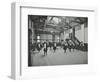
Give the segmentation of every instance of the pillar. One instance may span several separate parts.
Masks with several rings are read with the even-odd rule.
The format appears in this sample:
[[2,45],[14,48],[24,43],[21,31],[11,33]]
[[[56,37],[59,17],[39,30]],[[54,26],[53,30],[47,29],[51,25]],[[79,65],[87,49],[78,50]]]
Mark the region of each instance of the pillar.
[[84,42],[85,42],[84,33],[85,32],[84,29],[84,24],[82,24],[81,27],[81,38],[82,36],[81,40]]
[[34,42],[34,23],[32,21],[31,25],[32,23],[32,45]]
[[55,34],[52,34],[52,42],[55,42]]

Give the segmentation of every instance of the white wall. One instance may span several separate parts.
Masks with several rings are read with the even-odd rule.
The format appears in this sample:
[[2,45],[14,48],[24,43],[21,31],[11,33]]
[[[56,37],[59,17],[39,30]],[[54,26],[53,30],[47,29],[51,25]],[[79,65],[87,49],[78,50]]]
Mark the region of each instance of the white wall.
[[[79,6],[96,6],[98,9],[98,16],[97,21],[100,21],[100,0],[1,0],[0,3],[0,11],[1,9],[0,14],[0,82],[5,82],[12,81],[10,82],[14,81],[8,78],[9,75],[10,77],[11,61],[11,2],[20,1],[29,2],[33,2],[34,4],[38,3],[36,4],[45,4],[47,6],[56,6],[61,7],[59,6],[66,7],[68,6],[66,5]],[[92,36],[90,36],[94,38],[94,37],[95,36],[96,37],[96,41],[95,45],[99,45],[95,47],[96,51],[94,54],[95,54],[95,57],[93,61],[96,59],[96,65],[95,65],[97,68],[97,74],[93,75],[94,74],[88,75],[90,74],[84,75],[80,75],[79,73],[79,76],[73,75],[59,77],[53,78],[45,78],[30,80],[28,81],[34,82],[32,81],[37,82],[100,82],[100,51],[99,53],[100,49],[99,47],[100,45],[100,25],[99,23],[95,25],[98,25],[98,27],[99,28],[95,27],[96,35],[95,33],[94,36]]]
[[62,32],[60,35],[60,39],[63,40],[64,40],[64,34]]
[[84,28],[84,25],[81,25],[81,29],[75,31],[75,35],[79,41],[83,41],[84,43],[88,43],[88,27],[86,28]]
[[66,38],[69,39],[69,33],[70,32],[66,31],[64,33],[64,41]]
[[[51,34],[40,34],[40,39],[48,40],[49,39],[49,41],[52,41],[52,35]],[[50,39],[51,39],[51,40]]]
[[81,30],[77,30],[76,32],[75,30],[75,35],[79,41],[82,41],[82,38],[85,38],[83,37],[81,37]]
[[85,31],[84,34],[85,32],[84,37],[85,37],[84,42],[87,43],[88,43],[88,28],[85,28],[84,31]]

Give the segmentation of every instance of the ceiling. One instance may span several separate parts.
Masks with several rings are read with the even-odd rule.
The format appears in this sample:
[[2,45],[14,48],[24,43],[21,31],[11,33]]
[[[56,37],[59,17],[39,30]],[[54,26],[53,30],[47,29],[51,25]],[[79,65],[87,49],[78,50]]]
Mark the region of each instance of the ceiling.
[[63,32],[64,30],[68,30],[72,28],[75,28],[80,27],[81,24],[84,24],[86,28],[88,23],[88,18],[86,17],[76,17],[62,16],[47,16],[33,15],[29,15],[29,18],[33,21],[35,30],[39,33],[47,33],[45,34],[50,33],[52,34],[53,33],[57,34]]

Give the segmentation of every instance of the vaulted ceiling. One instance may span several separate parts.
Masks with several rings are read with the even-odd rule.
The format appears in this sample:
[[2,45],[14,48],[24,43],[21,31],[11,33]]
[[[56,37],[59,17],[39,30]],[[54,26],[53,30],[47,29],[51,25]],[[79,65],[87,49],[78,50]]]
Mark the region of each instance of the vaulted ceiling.
[[67,30],[73,28],[80,27],[81,24],[85,24],[85,27],[87,27],[88,19],[87,17],[76,17],[62,16],[43,16],[33,15],[29,15],[29,16],[34,23],[34,27],[36,31],[38,31],[42,33],[56,33],[57,34],[64,31],[65,30]]

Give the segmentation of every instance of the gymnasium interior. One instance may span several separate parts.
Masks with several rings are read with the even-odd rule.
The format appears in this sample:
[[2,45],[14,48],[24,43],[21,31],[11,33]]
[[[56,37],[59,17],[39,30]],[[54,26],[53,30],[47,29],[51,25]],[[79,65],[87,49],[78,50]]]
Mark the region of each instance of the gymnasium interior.
[[[46,66],[61,65],[65,65],[88,64],[88,19],[87,17],[83,17],[65,16],[56,16],[38,15],[28,15],[28,66]],[[44,45],[46,43],[47,47],[46,56],[44,53]],[[55,47],[54,49],[54,44],[56,44]]]

